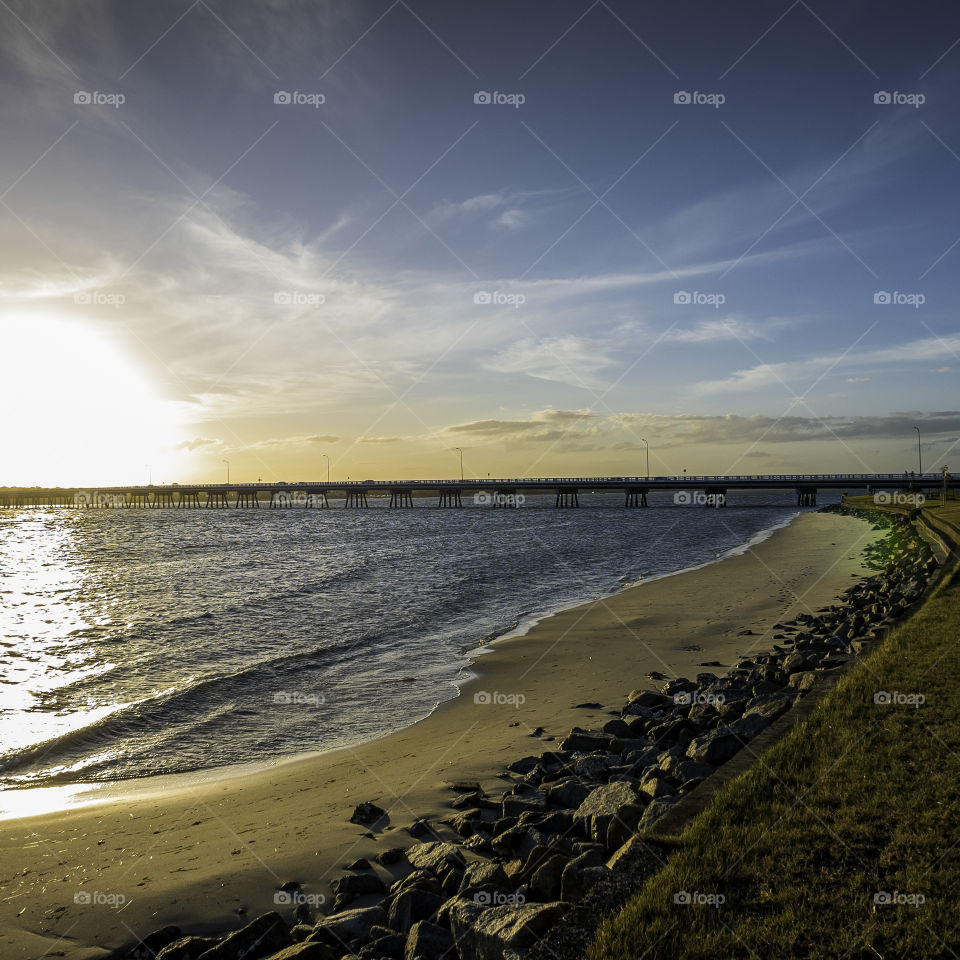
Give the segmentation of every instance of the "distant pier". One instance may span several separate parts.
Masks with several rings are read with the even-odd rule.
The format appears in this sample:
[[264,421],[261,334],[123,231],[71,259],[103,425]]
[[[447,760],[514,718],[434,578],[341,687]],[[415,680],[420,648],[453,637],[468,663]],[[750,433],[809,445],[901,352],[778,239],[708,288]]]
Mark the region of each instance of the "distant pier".
[[70,508],[81,509],[330,509],[335,503],[350,509],[369,509],[369,497],[381,497],[391,509],[412,509],[419,505],[457,509],[470,502],[479,507],[514,508],[522,506],[530,494],[553,495],[557,510],[590,506],[590,493],[623,492],[625,508],[647,508],[649,493],[673,493],[673,504],[724,507],[730,492],[757,490],[785,491],[801,507],[816,506],[818,490],[875,494],[884,492],[910,503],[924,497],[938,497],[944,489],[956,491],[960,485],[959,479],[938,474],[911,475],[899,474],[813,474],[801,475],[533,478],[462,480],[364,481],[237,484],[185,484],[75,488],[0,488],[0,509]]

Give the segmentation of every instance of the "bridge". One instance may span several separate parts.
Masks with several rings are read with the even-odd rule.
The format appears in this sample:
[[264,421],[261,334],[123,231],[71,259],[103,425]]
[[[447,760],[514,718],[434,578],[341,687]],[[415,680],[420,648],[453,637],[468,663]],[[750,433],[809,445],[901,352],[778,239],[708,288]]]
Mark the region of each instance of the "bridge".
[[725,506],[730,491],[767,490],[790,491],[799,506],[816,506],[818,490],[889,495],[890,501],[917,502],[919,496],[939,496],[943,490],[958,491],[959,478],[939,473],[901,474],[800,474],[643,477],[596,477],[367,481],[234,484],[180,484],[136,486],[103,486],[87,488],[0,488],[0,508],[163,509],[251,509],[330,508],[332,499],[342,500],[344,508],[369,508],[369,497],[389,497],[389,508],[413,508],[415,501],[434,499],[439,508],[461,508],[468,497],[478,506],[520,507],[529,494],[554,494],[556,508],[579,508],[581,495],[600,492],[622,491],[625,507],[647,507],[650,492],[673,492],[673,502],[679,505]]

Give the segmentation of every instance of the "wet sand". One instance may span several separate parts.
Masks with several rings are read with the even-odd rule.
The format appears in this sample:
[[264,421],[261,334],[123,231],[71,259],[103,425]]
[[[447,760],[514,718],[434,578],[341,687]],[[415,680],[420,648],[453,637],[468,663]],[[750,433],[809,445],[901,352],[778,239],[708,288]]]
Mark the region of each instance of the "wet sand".
[[[411,727],[371,743],[200,781],[161,778],[110,789],[111,801],[0,821],[0,956],[14,960],[53,957],[89,960],[172,922],[190,933],[233,929],[275,907],[274,892],[284,881],[299,880],[305,893],[329,895],[329,883],[349,861],[412,842],[404,827],[423,815],[434,820],[451,815],[449,782],[474,779],[493,791],[506,763],[552,747],[575,726],[600,726],[633,688],[649,686],[648,672],[690,676],[732,665],[737,656],[770,647],[776,622],[828,605],[864,571],[861,551],[879,535],[864,522],[830,514],[809,513],[737,557],[643,584],[543,619],[525,635],[501,641],[475,661],[476,678],[464,686],[461,695]],[[390,826],[371,839],[348,818],[361,801],[374,801],[390,813]],[[29,809],[42,809],[42,794],[23,795]],[[600,702],[601,709],[574,709],[583,702]],[[700,666],[718,660],[724,667]]]

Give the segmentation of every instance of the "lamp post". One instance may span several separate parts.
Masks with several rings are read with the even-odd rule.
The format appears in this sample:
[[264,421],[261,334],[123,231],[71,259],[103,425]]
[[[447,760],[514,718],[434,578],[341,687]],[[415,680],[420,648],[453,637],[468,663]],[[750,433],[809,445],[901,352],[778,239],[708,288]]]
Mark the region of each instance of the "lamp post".
[[458,448],[453,448],[459,453],[460,457],[460,463],[461,483],[464,479],[463,456],[463,452],[461,448],[457,447]]
[[230,485],[230,461],[226,460],[221,461],[227,466],[227,484]]
[[921,440],[921,432],[919,427],[915,425],[914,429],[917,431],[918,439],[918,472],[920,477],[922,478],[922,463]]
[[327,462],[327,482],[329,485],[330,479],[330,459],[328,455],[324,453],[320,455],[325,458]]
[[641,437],[641,442],[645,443],[646,455],[646,476],[649,480],[650,475],[649,458],[649,444],[647,440]]

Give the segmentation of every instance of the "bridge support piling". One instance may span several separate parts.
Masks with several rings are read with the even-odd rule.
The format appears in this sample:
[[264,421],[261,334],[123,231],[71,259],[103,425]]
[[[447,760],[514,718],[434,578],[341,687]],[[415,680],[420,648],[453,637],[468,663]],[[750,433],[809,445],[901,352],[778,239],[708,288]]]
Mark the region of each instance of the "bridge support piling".
[[577,488],[556,488],[556,495],[555,508],[561,508],[566,507],[571,508],[575,508],[579,507],[578,492]]
[[347,490],[344,504],[345,508],[368,508],[368,504],[366,491],[360,490]]
[[412,508],[413,504],[412,491],[407,489],[391,489],[390,508]]
[[625,507],[648,507],[647,496],[648,490],[645,488],[627,488],[625,492]]
[[457,489],[449,490],[441,487],[438,505],[441,508],[448,508],[462,507],[461,490]]
[[260,507],[258,492],[254,490],[238,490],[234,507],[234,509],[246,508],[259,509]]
[[797,506],[817,506],[817,488],[798,487],[796,492],[797,494]]
[[229,508],[228,494],[224,491],[214,491],[208,490],[206,493],[206,508],[211,509]]

